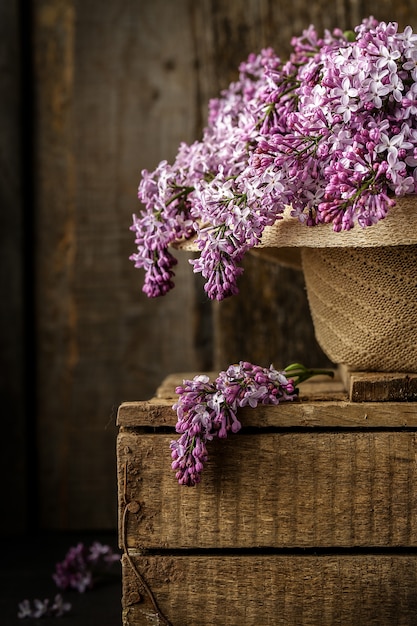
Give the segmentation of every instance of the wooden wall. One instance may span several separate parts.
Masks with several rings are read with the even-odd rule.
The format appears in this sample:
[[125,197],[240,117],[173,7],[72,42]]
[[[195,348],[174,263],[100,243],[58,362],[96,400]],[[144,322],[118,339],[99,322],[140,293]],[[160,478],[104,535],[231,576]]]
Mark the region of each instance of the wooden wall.
[[[121,401],[146,399],[168,372],[222,367],[241,358],[279,366],[298,359],[315,366],[329,363],[315,343],[301,276],[264,259],[248,257],[239,297],[213,306],[206,300],[199,280],[192,275],[186,255],[181,255],[175,290],[161,300],[148,300],[141,291],[142,275],[128,259],[135,246],[129,229],[132,213],[139,210],[136,194],[141,168],[153,169],[161,159],[173,159],[180,141],[198,139],[205,121],[207,101],[236,77],[238,64],[251,52],[272,44],[282,56],[288,53],[290,38],[313,22],[318,28],[351,27],[370,14],[417,28],[417,10],[411,1],[365,0],[308,1],[252,0],[32,0],[32,56],[24,44],[23,67],[33,66],[34,97],[30,107],[34,130],[32,155],[14,148],[11,159],[7,156],[20,132],[15,110],[22,70],[15,57],[22,45],[18,2],[1,1],[3,49],[8,43],[14,78],[1,78],[9,94],[2,102],[2,152],[2,174],[11,171],[1,182],[10,236],[1,249],[9,261],[10,273],[5,272],[2,324],[8,369],[13,368],[16,393],[14,445],[23,450],[21,438],[36,426],[36,441],[30,440],[39,462],[29,469],[37,476],[37,508],[31,519],[45,529],[114,528],[116,524],[115,415]],[[27,408],[18,405],[24,393],[21,370],[24,359],[21,332],[9,333],[8,320],[12,317],[19,330],[26,300],[17,287],[23,279],[35,291],[32,339],[37,347],[33,371],[37,390]],[[20,161],[33,157],[33,188],[23,211],[20,193]],[[21,235],[27,222],[34,251],[24,268],[21,264]],[[28,455],[23,453],[16,469],[20,476]],[[5,384],[5,400],[13,398],[13,386]]]

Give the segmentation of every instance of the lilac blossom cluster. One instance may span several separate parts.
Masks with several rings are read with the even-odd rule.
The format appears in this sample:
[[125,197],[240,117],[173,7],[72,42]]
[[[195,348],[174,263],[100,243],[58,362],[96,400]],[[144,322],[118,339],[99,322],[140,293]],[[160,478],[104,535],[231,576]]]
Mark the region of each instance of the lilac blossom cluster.
[[71,610],[71,604],[64,601],[61,595],[57,594],[52,603],[47,599],[42,600],[36,599],[33,600],[33,606],[28,599],[23,600],[18,606],[18,612],[17,617],[20,619],[31,618],[36,619],[48,617],[61,617]]
[[110,546],[95,541],[88,549],[83,543],[79,543],[69,549],[63,561],[57,563],[53,578],[58,588],[63,590],[70,589],[74,589],[81,593],[93,587],[94,581],[94,576],[98,571],[107,569],[113,563],[120,560],[120,555],[114,553]]
[[300,364],[293,364],[281,371],[274,369],[272,365],[268,368],[242,361],[238,364],[229,366],[227,370],[220,372],[215,381],[211,382],[207,375],[197,375],[191,380],[184,380],[182,385],[177,387],[178,401],[172,406],[177,414],[176,430],[180,435],[179,439],[171,442],[172,468],[180,485],[193,486],[200,482],[204,465],[208,459],[207,444],[215,438],[226,438],[229,433],[236,433],[242,428],[236,412],[241,408],[247,406],[254,408],[259,404],[277,405],[281,402],[291,401],[298,396],[297,384],[317,374],[333,375],[327,370],[311,370]]
[[371,16],[347,34],[337,29],[320,38],[313,26],[292,40],[292,53],[287,61],[282,61],[271,48],[252,55],[240,67],[239,78],[210,103],[208,121],[201,140],[191,145],[182,144],[172,165],[163,160],[153,172],[143,171],[138,196],[144,208],[131,227],[136,237],[137,252],[131,256],[136,266],[145,270],[144,292],[151,297],[166,294],[173,286],[173,267],[176,261],[169,248],[173,241],[194,236],[201,255],[191,261],[195,272],[201,272],[206,280],[205,289],[210,298],[220,300],[237,292],[237,280],[242,271],[241,262],[246,251],[258,243],[266,226],[281,218],[286,206],[292,206],[292,215],[308,226],[329,222],[338,231],[370,226],[382,219],[395,205],[394,197],[417,192],[417,36],[409,25],[400,33],[396,23],[379,22]]

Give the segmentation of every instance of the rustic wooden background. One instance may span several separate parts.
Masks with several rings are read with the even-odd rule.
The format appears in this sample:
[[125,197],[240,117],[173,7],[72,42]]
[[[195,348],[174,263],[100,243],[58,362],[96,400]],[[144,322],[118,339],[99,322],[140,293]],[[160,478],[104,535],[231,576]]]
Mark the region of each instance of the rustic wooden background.
[[185,254],[181,254],[175,290],[161,300],[148,300],[141,291],[142,275],[127,258],[135,249],[129,227],[132,213],[139,210],[136,194],[141,168],[153,169],[160,160],[174,158],[179,142],[198,139],[205,122],[207,102],[236,77],[238,64],[251,52],[271,44],[283,57],[288,53],[290,38],[313,23],[319,28],[350,28],[370,14],[417,28],[417,5],[410,0],[343,0],[310,2],[303,0],[149,0],[0,0],[0,73],[1,251],[2,298],[0,307],[3,435],[1,444],[3,501],[9,514],[1,516],[1,530],[14,531],[36,526],[43,529],[116,528],[115,414],[121,401],[147,399],[168,372],[220,368],[240,358],[278,366],[300,359],[311,365],[329,364],[314,339],[301,275],[261,258],[248,257],[239,297],[213,306],[205,298],[199,279],[193,276]]

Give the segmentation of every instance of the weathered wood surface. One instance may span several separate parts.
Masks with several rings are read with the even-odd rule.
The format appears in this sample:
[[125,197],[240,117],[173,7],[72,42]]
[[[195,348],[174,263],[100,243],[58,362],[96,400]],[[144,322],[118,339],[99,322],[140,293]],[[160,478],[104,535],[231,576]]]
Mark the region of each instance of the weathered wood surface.
[[[417,427],[417,412],[415,403],[399,402],[351,402],[344,388],[344,384],[336,375],[335,379],[320,376],[300,384],[300,399],[290,402],[285,402],[277,406],[259,405],[256,409],[244,408],[240,410],[239,415],[244,426],[261,428],[270,427],[284,428],[293,427],[351,428],[381,428],[392,429],[408,427]],[[171,407],[178,398],[175,393],[175,388],[185,379],[193,378],[195,373],[171,374],[159,386],[154,397],[147,401],[124,402],[118,407],[117,425],[125,428],[176,426],[176,413]],[[217,373],[211,372],[209,376],[213,380]],[[382,393],[381,388],[378,393]]]
[[286,624],[387,626],[413,623],[415,612],[417,525],[417,492],[416,483],[417,413],[415,403],[391,402],[357,403],[348,401],[341,381],[319,377],[301,385],[301,401],[273,407],[264,406],[240,411],[243,431],[225,440],[212,442],[202,483],[194,489],[179,486],[171,469],[169,444],[174,435],[174,388],[184,378],[192,378],[193,373],[173,374],[164,379],[151,401],[123,403],[119,409],[120,430],[117,444],[119,499],[119,541],[123,551],[123,626],[165,623],[155,611],[131,564],[148,583],[164,616],[175,626]]
[[417,546],[417,432],[307,432],[278,432],[263,434],[239,434],[224,440],[216,440],[209,445],[209,460],[203,474],[202,482],[195,488],[186,488],[178,485],[172,470],[169,445],[173,438],[171,434],[159,435],[122,432],[118,437],[120,521],[126,504],[133,501],[139,503],[139,511],[128,518],[127,541],[129,546],[153,549],[198,548],[283,547]]
[[[417,418],[415,405],[407,403],[384,403],[378,402],[362,404],[345,401],[323,401],[313,402],[295,401],[283,403],[277,406],[259,405],[255,412],[251,409],[245,408],[240,411],[239,415],[242,422],[246,427],[305,427],[350,428],[378,428],[395,429],[409,427],[417,428]],[[125,402],[119,408],[117,422],[119,426],[130,427],[152,426],[156,428],[162,426],[174,426],[176,422],[176,415],[172,408],[172,402],[168,399],[160,401],[155,399],[148,402]]]
[[342,365],[339,369],[339,373],[350,400],[357,402],[382,401],[390,402],[393,401],[401,401],[408,402],[417,400],[417,374],[413,373],[408,373],[362,372],[357,372],[351,371]]
[[[173,626],[289,626],[412,626],[417,612],[417,557],[413,555],[357,555],[313,556],[291,555],[214,556],[210,555],[174,556],[133,556],[133,562],[152,589],[160,609]],[[134,575],[130,565],[124,556],[123,563],[124,592],[123,599],[123,626],[163,625]]]

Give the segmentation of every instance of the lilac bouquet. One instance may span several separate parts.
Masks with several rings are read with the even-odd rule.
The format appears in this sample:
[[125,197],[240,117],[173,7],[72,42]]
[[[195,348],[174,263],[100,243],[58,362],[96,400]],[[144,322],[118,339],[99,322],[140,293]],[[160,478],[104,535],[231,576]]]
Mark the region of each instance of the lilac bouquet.
[[268,404],[277,405],[282,402],[291,401],[298,396],[297,385],[317,374],[333,375],[333,371],[308,369],[301,364],[292,364],[280,372],[271,366],[266,368],[243,361],[221,372],[213,383],[207,375],[197,375],[191,380],[184,380],[183,385],[177,387],[178,400],[173,407],[177,414],[176,430],[180,435],[179,439],[171,442],[172,467],[180,485],[193,486],[201,482],[201,474],[208,459],[207,444],[216,437],[223,439],[230,433],[236,433],[242,428],[236,412],[241,408],[247,406],[254,408],[259,404]]
[[312,26],[292,42],[293,51],[288,61],[282,61],[271,48],[252,55],[240,67],[239,78],[210,103],[208,121],[201,140],[189,145],[181,144],[173,165],[163,160],[153,172],[143,171],[138,196],[144,207],[139,216],[134,215],[131,229],[136,235],[137,252],[130,257],[137,267],[146,270],[143,291],[150,297],[163,295],[173,287],[173,266],[177,263],[169,247],[177,240],[194,237],[201,255],[191,261],[195,272],[201,272],[206,281],[205,290],[210,298],[220,300],[237,292],[237,280],[242,271],[241,262],[245,253],[259,243],[265,227],[282,218],[285,207],[290,205],[292,214],[308,227],[329,222],[335,231],[369,227],[385,217],[395,206],[394,197],[417,192],[417,36],[409,25],[400,33],[397,24],[380,22],[371,17],[366,19],[351,32],[332,31],[320,38]]

